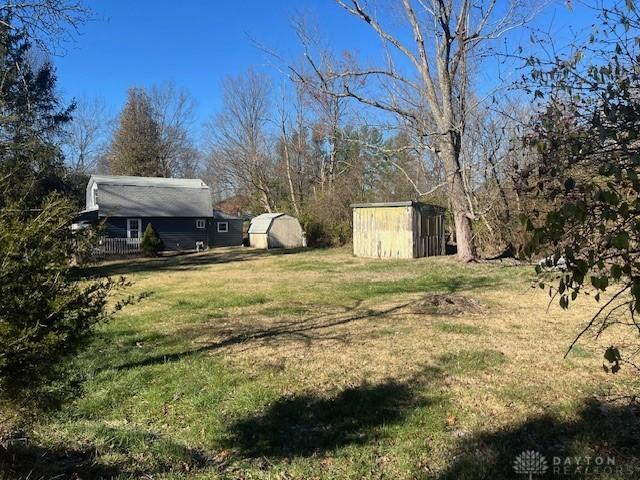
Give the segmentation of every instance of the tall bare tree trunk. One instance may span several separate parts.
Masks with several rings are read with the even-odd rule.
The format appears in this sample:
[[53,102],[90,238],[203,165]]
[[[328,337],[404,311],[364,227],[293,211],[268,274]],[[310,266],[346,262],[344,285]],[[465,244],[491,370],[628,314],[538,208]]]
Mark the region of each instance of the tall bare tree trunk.
[[260,202],[267,213],[271,213],[273,212],[269,199],[268,191],[262,188],[259,189],[260,193]]
[[453,213],[456,236],[457,254],[459,259],[463,261],[474,261],[476,252],[474,247],[472,227],[469,209],[467,204],[465,191],[460,163],[460,150],[456,148],[455,142],[450,142],[444,141],[441,147],[440,155],[444,162],[445,168],[447,172],[448,182],[449,198]]
[[285,121],[283,116],[281,125],[282,131],[283,150],[285,161],[286,172],[288,183],[290,199],[294,210],[297,216],[299,216],[300,212],[296,198],[295,190],[293,181],[291,173],[291,165],[288,138],[286,131]]

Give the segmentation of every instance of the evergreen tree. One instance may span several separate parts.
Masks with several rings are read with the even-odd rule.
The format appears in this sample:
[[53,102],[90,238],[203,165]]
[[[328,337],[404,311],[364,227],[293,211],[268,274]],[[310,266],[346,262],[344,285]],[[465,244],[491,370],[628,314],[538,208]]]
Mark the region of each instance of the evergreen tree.
[[131,88],[128,92],[128,98],[124,108],[120,115],[118,127],[114,135],[108,162],[111,173],[117,175],[152,176],[164,176],[165,172],[161,165],[162,140],[160,126],[155,118],[150,98],[143,89]]
[[53,191],[66,191],[64,161],[57,144],[74,106],[63,107],[55,94],[56,75],[52,64],[47,61],[36,64],[31,53],[30,45],[23,31],[12,30],[10,17],[3,17],[0,21],[0,76],[3,80],[0,85],[0,209],[10,203],[19,201],[25,210],[39,205],[44,197]]
[[162,248],[162,242],[157,233],[153,227],[151,223],[149,223],[146,228],[144,232],[140,246],[144,255],[150,257],[156,257]]
[[[72,256],[79,256],[90,249],[92,239],[89,231],[72,234],[70,224],[77,207],[69,201],[68,194],[73,184],[68,177],[59,145],[73,107],[63,107],[55,94],[56,79],[54,70],[50,62],[36,62],[30,47],[27,28],[14,24],[11,16],[0,16],[0,157],[0,250],[2,257],[0,264],[0,402],[7,400],[37,404],[43,399],[38,394],[62,377],[67,359],[78,351],[94,325],[109,318],[107,302],[112,289],[126,286],[125,280],[80,278],[69,263]],[[38,25],[37,11],[32,25]],[[0,411],[0,424],[4,420]]]

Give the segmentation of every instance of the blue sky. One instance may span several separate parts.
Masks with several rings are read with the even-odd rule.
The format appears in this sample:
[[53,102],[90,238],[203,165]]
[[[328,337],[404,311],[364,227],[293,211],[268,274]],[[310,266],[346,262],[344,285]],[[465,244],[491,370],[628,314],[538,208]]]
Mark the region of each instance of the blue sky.
[[[241,2],[214,0],[166,0],[148,1],[116,0],[102,1],[94,0],[86,3],[94,12],[95,20],[81,27],[81,33],[73,44],[67,44],[67,53],[56,59],[60,90],[65,98],[103,97],[113,114],[120,110],[129,86],[148,86],[169,81],[187,89],[198,103],[197,116],[198,123],[210,116],[220,107],[219,81],[226,75],[241,73],[251,66],[267,69],[271,68],[265,54],[252,44],[252,37],[291,58],[302,52],[290,25],[291,17],[304,15],[316,22],[324,38],[338,51],[343,49],[356,50],[362,57],[373,60],[380,53],[379,44],[366,26],[346,13],[332,0],[246,0]],[[536,20],[534,26],[551,31],[557,36],[566,36],[570,29],[581,31],[589,30],[593,19],[588,10],[577,5],[571,11],[559,2],[549,7]],[[480,82],[487,87],[495,80],[495,70],[490,64],[480,76]],[[525,44],[530,33],[523,32],[517,36]]]

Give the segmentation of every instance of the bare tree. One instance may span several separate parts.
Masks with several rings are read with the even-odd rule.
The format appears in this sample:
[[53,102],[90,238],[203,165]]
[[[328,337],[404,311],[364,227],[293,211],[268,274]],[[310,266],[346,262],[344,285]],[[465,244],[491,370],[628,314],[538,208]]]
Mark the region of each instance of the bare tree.
[[[446,174],[449,201],[453,211],[459,259],[470,262],[476,256],[471,222],[474,218],[468,200],[461,161],[462,140],[467,119],[471,65],[471,57],[483,44],[501,37],[511,30],[525,24],[540,8],[539,3],[520,0],[510,0],[506,6],[497,6],[497,0],[482,1],[464,0],[457,1],[431,0],[396,0],[413,42],[408,44],[402,36],[393,34],[393,29],[384,25],[370,4],[359,0],[336,0],[339,5],[369,26],[383,42],[385,63],[376,67],[329,72],[316,68],[316,60],[307,56],[319,79],[313,87],[337,98],[352,98],[364,104],[392,113],[413,124],[422,132],[422,140],[443,164]],[[368,88],[353,88],[348,81],[356,78]],[[395,65],[409,63],[413,73],[405,73]],[[335,88],[336,81],[342,81],[342,88]],[[305,81],[306,77],[298,76],[298,80]]]
[[149,92],[153,113],[160,130],[161,140],[161,145],[159,162],[164,176],[175,176],[184,177],[193,176],[198,169],[199,155],[191,135],[194,122],[195,101],[185,89],[177,88],[174,83],[169,82],[159,86],[153,86]]
[[[11,1],[0,3],[0,24],[11,30],[24,32],[29,40],[38,47],[38,49],[50,55],[58,53],[62,43],[73,39],[78,32],[78,27],[90,18],[90,12],[80,1],[72,0],[22,0],[17,2]],[[10,22],[6,19],[12,18]]]
[[85,98],[78,101],[73,112],[73,119],[68,129],[64,147],[67,164],[74,172],[85,174],[96,170],[106,148],[107,136],[111,121],[103,98]]
[[278,109],[280,133],[280,144],[282,149],[282,153],[285,163],[285,169],[287,180],[288,191],[291,204],[297,216],[300,216],[300,210],[294,184],[292,169],[292,145],[295,140],[293,139],[294,133],[291,132],[290,123],[286,106],[286,97],[283,91],[281,103]]
[[205,135],[209,150],[209,157],[217,160],[220,173],[232,183],[235,190],[256,191],[258,195],[261,206],[267,212],[273,211],[273,198],[270,183],[272,177],[273,161],[268,140],[267,127],[269,120],[269,102],[271,91],[271,86],[268,76],[249,69],[246,74],[235,77],[228,77],[222,82],[223,98],[223,109],[205,127]]

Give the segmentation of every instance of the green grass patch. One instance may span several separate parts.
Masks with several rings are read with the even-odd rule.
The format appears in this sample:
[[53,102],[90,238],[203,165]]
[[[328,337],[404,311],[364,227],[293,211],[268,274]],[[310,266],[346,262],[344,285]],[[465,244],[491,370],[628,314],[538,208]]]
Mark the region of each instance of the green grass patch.
[[260,311],[260,314],[264,315],[268,317],[291,316],[300,315],[304,315],[309,313],[309,307],[302,305],[278,305],[276,306],[272,306],[265,308]]
[[[534,315],[523,320],[529,308],[545,309],[547,298],[538,303],[528,296],[531,269],[483,264],[466,265],[444,258],[390,261],[354,258],[348,248],[277,252],[246,249],[215,249],[205,254],[146,260],[128,260],[90,267],[85,273],[126,274],[134,285],[129,293],[154,292],[151,296],[123,310],[111,322],[99,328],[85,352],[73,362],[73,377],[83,379],[76,398],[56,412],[42,413],[25,442],[16,442],[0,459],[0,478],[155,478],[163,479],[256,478],[350,478],[437,479],[513,478],[513,458],[525,449],[579,454],[615,451],[623,463],[637,451],[640,435],[630,417],[616,411],[611,425],[601,409],[585,406],[583,400],[602,373],[571,370],[589,362],[550,362],[547,356],[575,333],[576,320],[554,323],[559,335],[552,335],[549,323]],[[456,313],[425,305],[427,294],[475,299],[487,308]],[[527,362],[508,361],[515,352]],[[578,347],[572,354],[582,358],[585,353]],[[607,381],[614,382],[623,377],[623,372]],[[527,358],[528,348],[537,350]]]
[[313,272],[336,273],[340,271],[340,264],[330,262],[318,261],[292,261],[286,258],[280,261],[279,268],[284,271],[301,272]]
[[571,358],[571,357],[580,358],[587,358],[591,357],[591,354],[586,350],[582,347],[578,345],[574,345],[571,349],[568,356]]
[[489,349],[485,350],[472,350],[453,353],[445,353],[438,358],[438,363],[446,372],[457,374],[466,374],[486,370],[500,365],[506,361],[504,353],[494,350]]
[[175,309],[191,311],[198,311],[214,309],[239,308],[267,303],[271,300],[264,294],[234,294],[221,293],[212,297],[206,297],[202,299],[179,299],[172,305]]
[[432,293],[451,294],[462,291],[471,291],[489,288],[499,288],[510,284],[510,280],[497,273],[473,275],[461,275],[455,268],[450,270],[429,272],[416,276],[392,280],[354,281],[343,284],[339,292],[340,296],[354,300],[364,300],[384,296],[415,293]]
[[439,322],[434,325],[436,329],[440,331],[445,333],[449,333],[465,335],[478,335],[482,333],[482,330],[478,327],[470,325],[457,323]]

